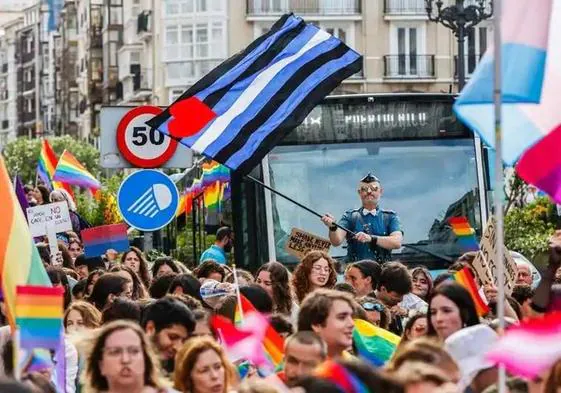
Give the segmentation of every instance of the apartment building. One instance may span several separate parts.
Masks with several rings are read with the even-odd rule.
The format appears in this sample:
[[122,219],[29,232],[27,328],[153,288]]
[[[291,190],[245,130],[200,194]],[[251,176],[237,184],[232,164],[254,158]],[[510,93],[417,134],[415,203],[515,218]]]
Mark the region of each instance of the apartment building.
[[108,105],[113,105],[121,101],[123,96],[123,92],[122,83],[119,82],[119,70],[118,66],[119,50],[123,42],[123,0],[104,0],[103,5],[103,20],[102,35],[103,57],[103,104]]
[[16,53],[17,47],[16,32],[22,27],[23,21],[23,14],[21,13],[13,19],[7,22],[2,25],[2,33],[0,36],[0,149],[17,136],[17,125],[18,121],[17,102],[17,93],[18,89],[17,82],[17,74]]

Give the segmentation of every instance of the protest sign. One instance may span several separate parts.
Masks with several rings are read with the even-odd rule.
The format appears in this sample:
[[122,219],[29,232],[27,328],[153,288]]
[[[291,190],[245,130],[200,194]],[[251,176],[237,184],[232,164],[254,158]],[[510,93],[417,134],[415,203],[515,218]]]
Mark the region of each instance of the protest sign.
[[[496,287],[498,282],[496,253],[497,249],[496,238],[496,221],[493,216],[488,222],[480,243],[480,251],[473,262],[473,266],[479,278],[483,284],[489,283],[489,276],[486,270],[490,271],[491,276]],[[504,272],[505,292],[510,295],[516,281],[516,276],[517,272],[516,265],[509,251],[504,246]]]
[[61,258],[57,258],[58,251],[57,238],[56,234],[60,232],[72,231],[72,226],[68,206],[66,202],[56,202],[27,208],[27,215],[30,232],[33,237],[37,237],[47,235],[51,256],[55,266]]
[[286,244],[286,248],[287,252],[301,259],[309,252],[314,250],[328,252],[331,245],[330,240],[320,237],[297,228],[293,228],[290,236]]

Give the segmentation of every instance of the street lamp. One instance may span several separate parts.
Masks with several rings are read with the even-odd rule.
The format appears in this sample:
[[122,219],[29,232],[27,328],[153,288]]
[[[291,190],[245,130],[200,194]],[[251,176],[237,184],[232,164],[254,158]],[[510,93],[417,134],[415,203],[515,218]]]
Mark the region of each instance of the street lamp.
[[[434,22],[439,23],[452,30],[458,41],[458,91],[461,91],[465,84],[464,45],[465,36],[467,31],[482,21],[490,18],[493,14],[493,0],[467,0],[468,5],[464,5],[465,0],[455,0],[455,4],[447,6],[443,8],[444,2],[441,0],[425,0],[425,6],[427,15],[429,20]],[[433,2],[436,7],[436,11],[433,15]],[[489,11],[486,5],[487,1],[489,4]]]

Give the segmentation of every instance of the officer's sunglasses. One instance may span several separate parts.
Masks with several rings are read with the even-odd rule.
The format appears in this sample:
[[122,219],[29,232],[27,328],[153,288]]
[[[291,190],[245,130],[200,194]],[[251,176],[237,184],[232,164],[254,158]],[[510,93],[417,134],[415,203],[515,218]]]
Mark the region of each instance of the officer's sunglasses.
[[363,186],[359,188],[359,191],[364,193],[373,192],[377,192],[381,189],[378,187],[373,187]]
[[366,302],[362,304],[362,308],[367,311],[372,311],[383,312],[384,310],[384,306],[380,304],[376,303],[368,302]]

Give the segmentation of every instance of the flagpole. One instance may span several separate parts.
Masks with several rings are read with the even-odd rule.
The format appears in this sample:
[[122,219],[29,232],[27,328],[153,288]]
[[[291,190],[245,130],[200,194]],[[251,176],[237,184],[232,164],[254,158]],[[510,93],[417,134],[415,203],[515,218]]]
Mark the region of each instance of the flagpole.
[[237,302],[240,315],[241,319],[242,322],[244,317],[243,314],[243,309],[241,301],[241,294],[239,286],[238,276],[237,275],[236,264],[233,264],[232,267],[234,279],[234,282],[236,289]]
[[[496,236],[497,270],[498,295],[497,310],[497,315],[499,319],[499,328],[504,331],[505,323],[504,317],[505,291],[504,266],[504,225],[502,193],[504,181],[502,154],[502,70],[501,64],[502,62],[501,54],[502,48],[501,20],[502,16],[502,0],[494,0],[495,15],[494,26],[494,86],[493,90],[495,123],[495,177],[494,207],[497,224]],[[498,383],[499,393],[506,393],[506,373],[504,365],[499,365],[499,378]]]

